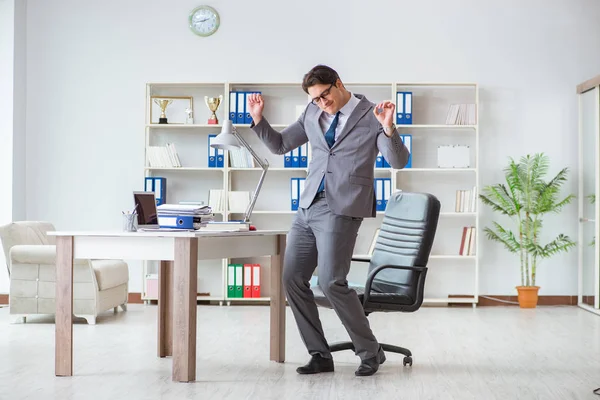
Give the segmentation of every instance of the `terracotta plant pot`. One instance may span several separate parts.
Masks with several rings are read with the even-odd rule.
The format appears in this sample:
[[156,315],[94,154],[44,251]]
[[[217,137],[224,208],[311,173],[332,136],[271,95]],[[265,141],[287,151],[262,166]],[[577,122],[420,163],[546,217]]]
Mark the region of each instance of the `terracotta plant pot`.
[[518,301],[521,308],[536,308],[538,301],[538,296],[539,286],[517,286],[516,288],[518,292]]

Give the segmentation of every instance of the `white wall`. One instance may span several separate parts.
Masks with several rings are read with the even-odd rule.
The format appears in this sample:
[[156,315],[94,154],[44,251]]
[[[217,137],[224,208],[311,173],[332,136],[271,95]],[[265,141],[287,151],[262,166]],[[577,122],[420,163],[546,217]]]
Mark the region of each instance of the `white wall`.
[[[14,84],[13,80],[14,58],[14,0],[0,0],[0,189],[0,225],[12,222],[12,200],[13,192],[12,188],[13,160],[13,102]],[[3,251],[0,255],[0,293],[8,293],[8,275]]]
[[[0,226],[12,221],[25,219],[26,215],[25,189],[26,169],[25,125],[26,95],[26,39],[25,34],[27,0],[0,0],[0,189]],[[0,293],[8,293],[8,276],[5,260],[4,253],[0,251]]]
[[[576,0],[560,2],[507,0],[503,2],[382,0],[368,5],[343,1],[211,1],[221,14],[221,29],[211,38],[196,37],[187,29],[187,13],[200,3],[189,0],[170,2],[147,0],[88,2],[73,0],[28,0],[27,23],[27,218],[52,220],[58,228],[120,228],[120,211],[129,206],[132,189],[142,189],[144,129],[144,84],[153,81],[300,81],[303,74],[318,62],[332,65],[345,81],[477,81],[481,86],[482,184],[494,183],[503,178],[501,171],[509,157],[542,150],[550,155],[554,171],[564,166],[572,167],[572,178],[567,188],[576,193],[577,153],[577,117],[575,84],[600,73],[600,25],[600,3],[594,0]],[[518,280],[517,260],[496,244],[483,241],[480,292],[492,294],[513,294]],[[540,294],[576,294],[576,255],[575,251],[547,262],[539,270]],[[577,215],[575,205],[546,225],[576,237]],[[133,267],[131,291],[141,291],[141,271]],[[485,209],[481,223],[488,224],[492,215]]]
[[13,209],[13,221],[22,220],[26,220],[26,113],[27,65],[26,20],[27,0],[15,0],[14,33],[14,62],[13,77],[14,81],[13,106],[13,199],[12,205]]

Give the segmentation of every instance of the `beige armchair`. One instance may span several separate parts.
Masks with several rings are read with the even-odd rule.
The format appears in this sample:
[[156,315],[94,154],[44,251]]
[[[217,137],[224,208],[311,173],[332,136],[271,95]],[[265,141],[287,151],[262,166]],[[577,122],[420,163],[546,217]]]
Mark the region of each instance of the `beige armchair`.
[[[9,302],[10,314],[25,322],[27,316],[37,314],[55,314],[56,245],[54,237],[45,234],[56,229],[49,222],[23,221],[8,224],[0,227],[0,237],[4,251],[10,279]],[[129,276],[128,265],[120,260],[83,260],[75,259],[73,275],[73,312],[75,316],[86,318],[88,324],[95,324],[97,315],[112,308],[116,313],[119,305],[125,312],[128,296],[128,286]]]

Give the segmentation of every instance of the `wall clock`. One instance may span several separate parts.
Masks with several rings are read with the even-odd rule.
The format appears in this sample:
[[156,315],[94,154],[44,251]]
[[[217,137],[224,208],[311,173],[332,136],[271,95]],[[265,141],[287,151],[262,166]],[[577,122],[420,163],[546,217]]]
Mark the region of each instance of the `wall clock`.
[[196,8],[189,14],[189,28],[197,35],[205,37],[212,35],[218,30],[220,23],[220,18],[218,13],[213,7],[202,5]]

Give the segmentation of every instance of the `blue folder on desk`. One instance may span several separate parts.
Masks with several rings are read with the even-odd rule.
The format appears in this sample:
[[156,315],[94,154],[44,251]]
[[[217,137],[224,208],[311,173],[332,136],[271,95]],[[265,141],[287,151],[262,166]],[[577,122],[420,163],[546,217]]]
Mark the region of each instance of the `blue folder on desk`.
[[[190,215],[160,215],[159,213],[158,218],[159,228],[169,228],[190,229],[194,229],[194,216]],[[199,217],[197,221],[199,223]]]

